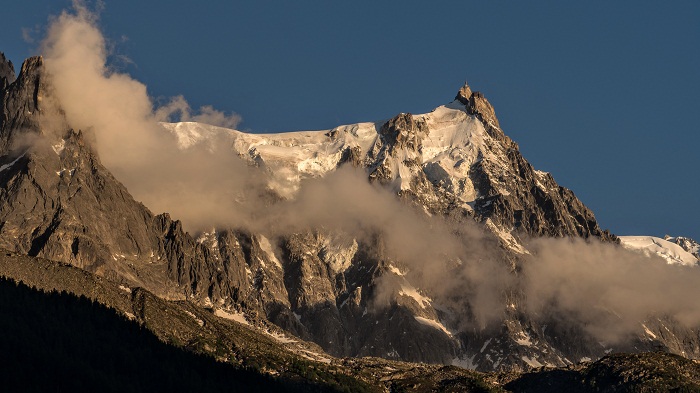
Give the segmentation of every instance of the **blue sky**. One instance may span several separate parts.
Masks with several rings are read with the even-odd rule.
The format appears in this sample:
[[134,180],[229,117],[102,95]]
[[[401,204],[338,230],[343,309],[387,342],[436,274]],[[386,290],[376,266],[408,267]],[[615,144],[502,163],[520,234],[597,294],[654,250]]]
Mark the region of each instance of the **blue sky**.
[[[465,79],[493,103],[503,129],[518,143],[524,156],[537,168],[552,173],[560,184],[573,190],[595,213],[602,226],[617,234],[684,235],[700,239],[699,179],[700,109],[700,1],[651,2],[560,2],[556,1],[504,2],[443,1],[439,2],[386,1],[322,2],[300,1],[213,2],[105,0],[100,23],[113,49],[112,64],[146,84],[155,100],[183,94],[193,107],[210,104],[222,111],[239,113],[244,119],[239,128],[253,132],[273,132],[330,128],[336,125],[389,118],[400,112],[423,113],[451,100]],[[71,5],[69,1],[27,0],[5,3],[0,28],[0,49],[18,66],[24,58],[35,53],[48,17]]]

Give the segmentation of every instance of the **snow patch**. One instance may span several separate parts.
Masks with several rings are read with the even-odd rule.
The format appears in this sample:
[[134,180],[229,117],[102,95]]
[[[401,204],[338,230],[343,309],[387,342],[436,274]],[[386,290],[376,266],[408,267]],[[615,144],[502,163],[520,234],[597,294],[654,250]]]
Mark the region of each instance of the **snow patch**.
[[389,265],[388,268],[391,272],[399,276],[405,276],[405,273],[401,272],[399,269],[392,265]]
[[351,265],[354,257],[358,249],[358,244],[355,239],[349,240],[330,235],[330,237],[323,237],[321,251],[320,255],[333,271],[338,272],[345,272]]
[[198,318],[196,315],[189,311],[185,310],[184,311],[185,313],[194,319],[199,326],[202,327],[204,326],[204,321]]
[[531,358],[527,356],[522,356],[521,359],[526,363],[532,367],[535,368],[541,367],[544,365],[535,358]]
[[644,324],[642,324],[642,326],[647,335],[651,337],[652,339],[656,339],[658,337]]
[[281,333],[269,331],[266,330],[265,333],[270,336],[277,341],[284,344],[289,343],[294,343],[297,341],[292,339]]
[[541,182],[546,179],[549,174],[546,172],[535,170],[534,172],[536,176],[535,177],[535,181],[538,188],[546,192],[550,189],[547,187]]
[[244,314],[239,312],[231,311],[226,311],[221,309],[217,309],[214,311],[214,315],[219,317],[237,322],[246,325],[251,325],[246,319]]
[[315,361],[327,364],[331,364],[331,359],[321,355],[319,353],[308,350],[302,349],[301,351],[309,356],[306,357],[308,358]]
[[491,231],[493,233],[502,240],[503,244],[514,252],[525,255],[526,254],[530,255],[530,252],[525,248],[515,239],[510,232],[503,229],[494,224],[490,218],[486,220],[486,225]]
[[491,338],[490,338],[485,341],[480,350],[480,353],[483,353],[492,340]]
[[61,142],[57,144],[52,145],[52,148],[57,155],[61,155],[59,154],[64,150],[65,146],[65,140],[61,140]]
[[[281,263],[276,256],[273,250],[273,248],[270,242],[266,237],[262,235],[258,235],[258,241],[262,251],[265,253],[269,260],[273,262],[277,266],[281,269],[283,268]],[[261,260],[261,264],[265,265],[264,264]]]
[[414,316],[415,320],[423,325],[431,327],[435,329],[443,331],[448,336],[452,337],[452,334],[441,322],[430,319],[424,318],[425,317]]
[[0,172],[1,172],[11,167],[18,161],[26,154],[26,152],[24,153],[15,159],[11,162],[7,164],[0,166]]
[[525,332],[521,331],[516,335],[514,340],[520,345],[529,347],[533,345],[532,344],[531,337]]
[[431,304],[432,299],[428,297],[421,295],[416,289],[409,285],[402,285],[401,289],[398,294],[401,296],[405,296],[413,298],[418,303],[420,307],[424,309]]

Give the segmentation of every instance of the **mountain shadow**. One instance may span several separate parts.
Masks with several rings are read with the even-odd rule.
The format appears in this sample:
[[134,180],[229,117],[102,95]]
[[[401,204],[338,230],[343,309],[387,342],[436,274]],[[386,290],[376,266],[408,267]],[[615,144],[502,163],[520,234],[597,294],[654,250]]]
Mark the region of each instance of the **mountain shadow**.
[[44,392],[67,392],[90,391],[113,392],[149,392],[162,391],[185,392],[214,392],[281,391],[300,392],[353,391],[353,386],[346,386],[341,389],[332,389],[305,381],[280,380],[254,369],[240,369],[205,356],[194,354],[165,344],[137,323],[126,319],[115,311],[88,299],[61,292],[42,292],[5,278],[0,278],[0,379],[3,391]]

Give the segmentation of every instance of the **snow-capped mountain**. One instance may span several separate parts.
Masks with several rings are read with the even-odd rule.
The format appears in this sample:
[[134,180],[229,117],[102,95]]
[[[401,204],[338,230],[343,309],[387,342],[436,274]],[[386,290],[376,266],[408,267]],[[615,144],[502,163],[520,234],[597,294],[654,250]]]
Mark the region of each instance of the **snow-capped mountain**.
[[449,211],[457,211],[483,222],[514,250],[524,251],[517,240],[518,234],[612,238],[608,233],[600,229],[593,214],[568,189],[558,186],[550,174],[535,170],[520,154],[517,145],[500,129],[492,107],[481,93],[473,93],[466,84],[453,102],[439,107],[429,113],[416,115],[402,113],[389,120],[340,126],[330,130],[293,132],[280,134],[250,134],[197,123],[163,123],[162,126],[176,135],[180,148],[187,148],[199,144],[205,144],[215,136],[224,134],[229,136],[234,152],[266,170],[272,175],[268,186],[283,197],[292,197],[303,178],[323,176],[345,163],[366,168],[369,179],[387,186],[401,196],[415,201],[432,214],[444,214]]
[[696,258],[700,259],[700,243],[690,238],[678,236],[679,237],[672,237],[668,235],[664,237],[664,240],[674,243],[682,247],[686,251],[690,253],[696,257]]
[[[664,259],[671,264],[678,264],[690,266],[694,266],[698,264],[698,257],[696,256],[698,249],[697,244],[691,239],[681,237],[675,238],[669,237],[665,239],[649,236],[619,236],[621,244],[626,248],[641,252],[647,255],[656,255]],[[688,248],[679,245],[676,241],[679,241]]]
[[[514,288],[502,298],[503,320],[482,326],[460,323],[474,306],[467,283],[456,287],[457,301],[425,285],[424,273],[388,252],[385,232],[359,237],[321,227],[304,227],[292,233],[268,234],[230,225],[192,236],[167,214],[156,215],[130,195],[128,190],[102,165],[87,133],[70,129],[66,121],[40,122],[42,113],[61,113],[60,104],[53,100],[41,57],[26,60],[18,77],[6,70],[1,76],[3,114],[0,127],[0,246],[14,252],[66,262],[130,287],[143,287],[164,298],[186,300],[224,315],[243,315],[272,322],[296,338],[312,341],[333,356],[373,356],[391,359],[460,365],[486,370],[521,369],[543,365],[563,366],[586,358],[595,359],[612,350],[581,331],[534,322],[519,307],[524,295]],[[550,174],[535,170],[520,154],[517,144],[505,135],[488,100],[465,84],[453,101],[423,115],[400,114],[388,120],[340,126],[330,130],[272,134],[248,134],[198,123],[162,123],[163,128],[176,136],[180,149],[188,149],[227,137],[233,154],[264,173],[273,201],[293,199],[305,179],[327,177],[345,164],[364,172],[368,181],[393,193],[406,210],[447,222],[459,231],[468,227],[479,233],[477,247],[489,250],[489,255],[473,253],[473,263],[492,258],[515,278],[530,252],[525,241],[532,236],[571,237],[616,242],[618,238],[600,228],[592,212],[569,190],[558,185]],[[671,328],[653,341],[633,342],[635,350],[662,347],[689,356],[700,356],[697,336],[692,331]],[[640,336],[667,326],[661,322],[639,326]],[[457,267],[469,261],[457,260],[446,261]],[[681,251],[669,255],[687,262]],[[40,140],[47,143],[20,144],[24,140]],[[377,298],[384,299],[385,306],[377,307]],[[5,61],[0,70],[13,69]],[[663,244],[664,251],[674,244]]]

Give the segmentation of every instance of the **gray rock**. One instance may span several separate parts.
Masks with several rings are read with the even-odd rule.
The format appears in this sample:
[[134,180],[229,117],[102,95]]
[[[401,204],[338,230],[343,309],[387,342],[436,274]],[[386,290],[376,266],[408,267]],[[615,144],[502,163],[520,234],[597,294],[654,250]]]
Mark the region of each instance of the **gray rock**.
[[15,80],[15,75],[14,66],[12,62],[5,57],[4,53],[0,52],[0,92],[2,91],[10,84]]

